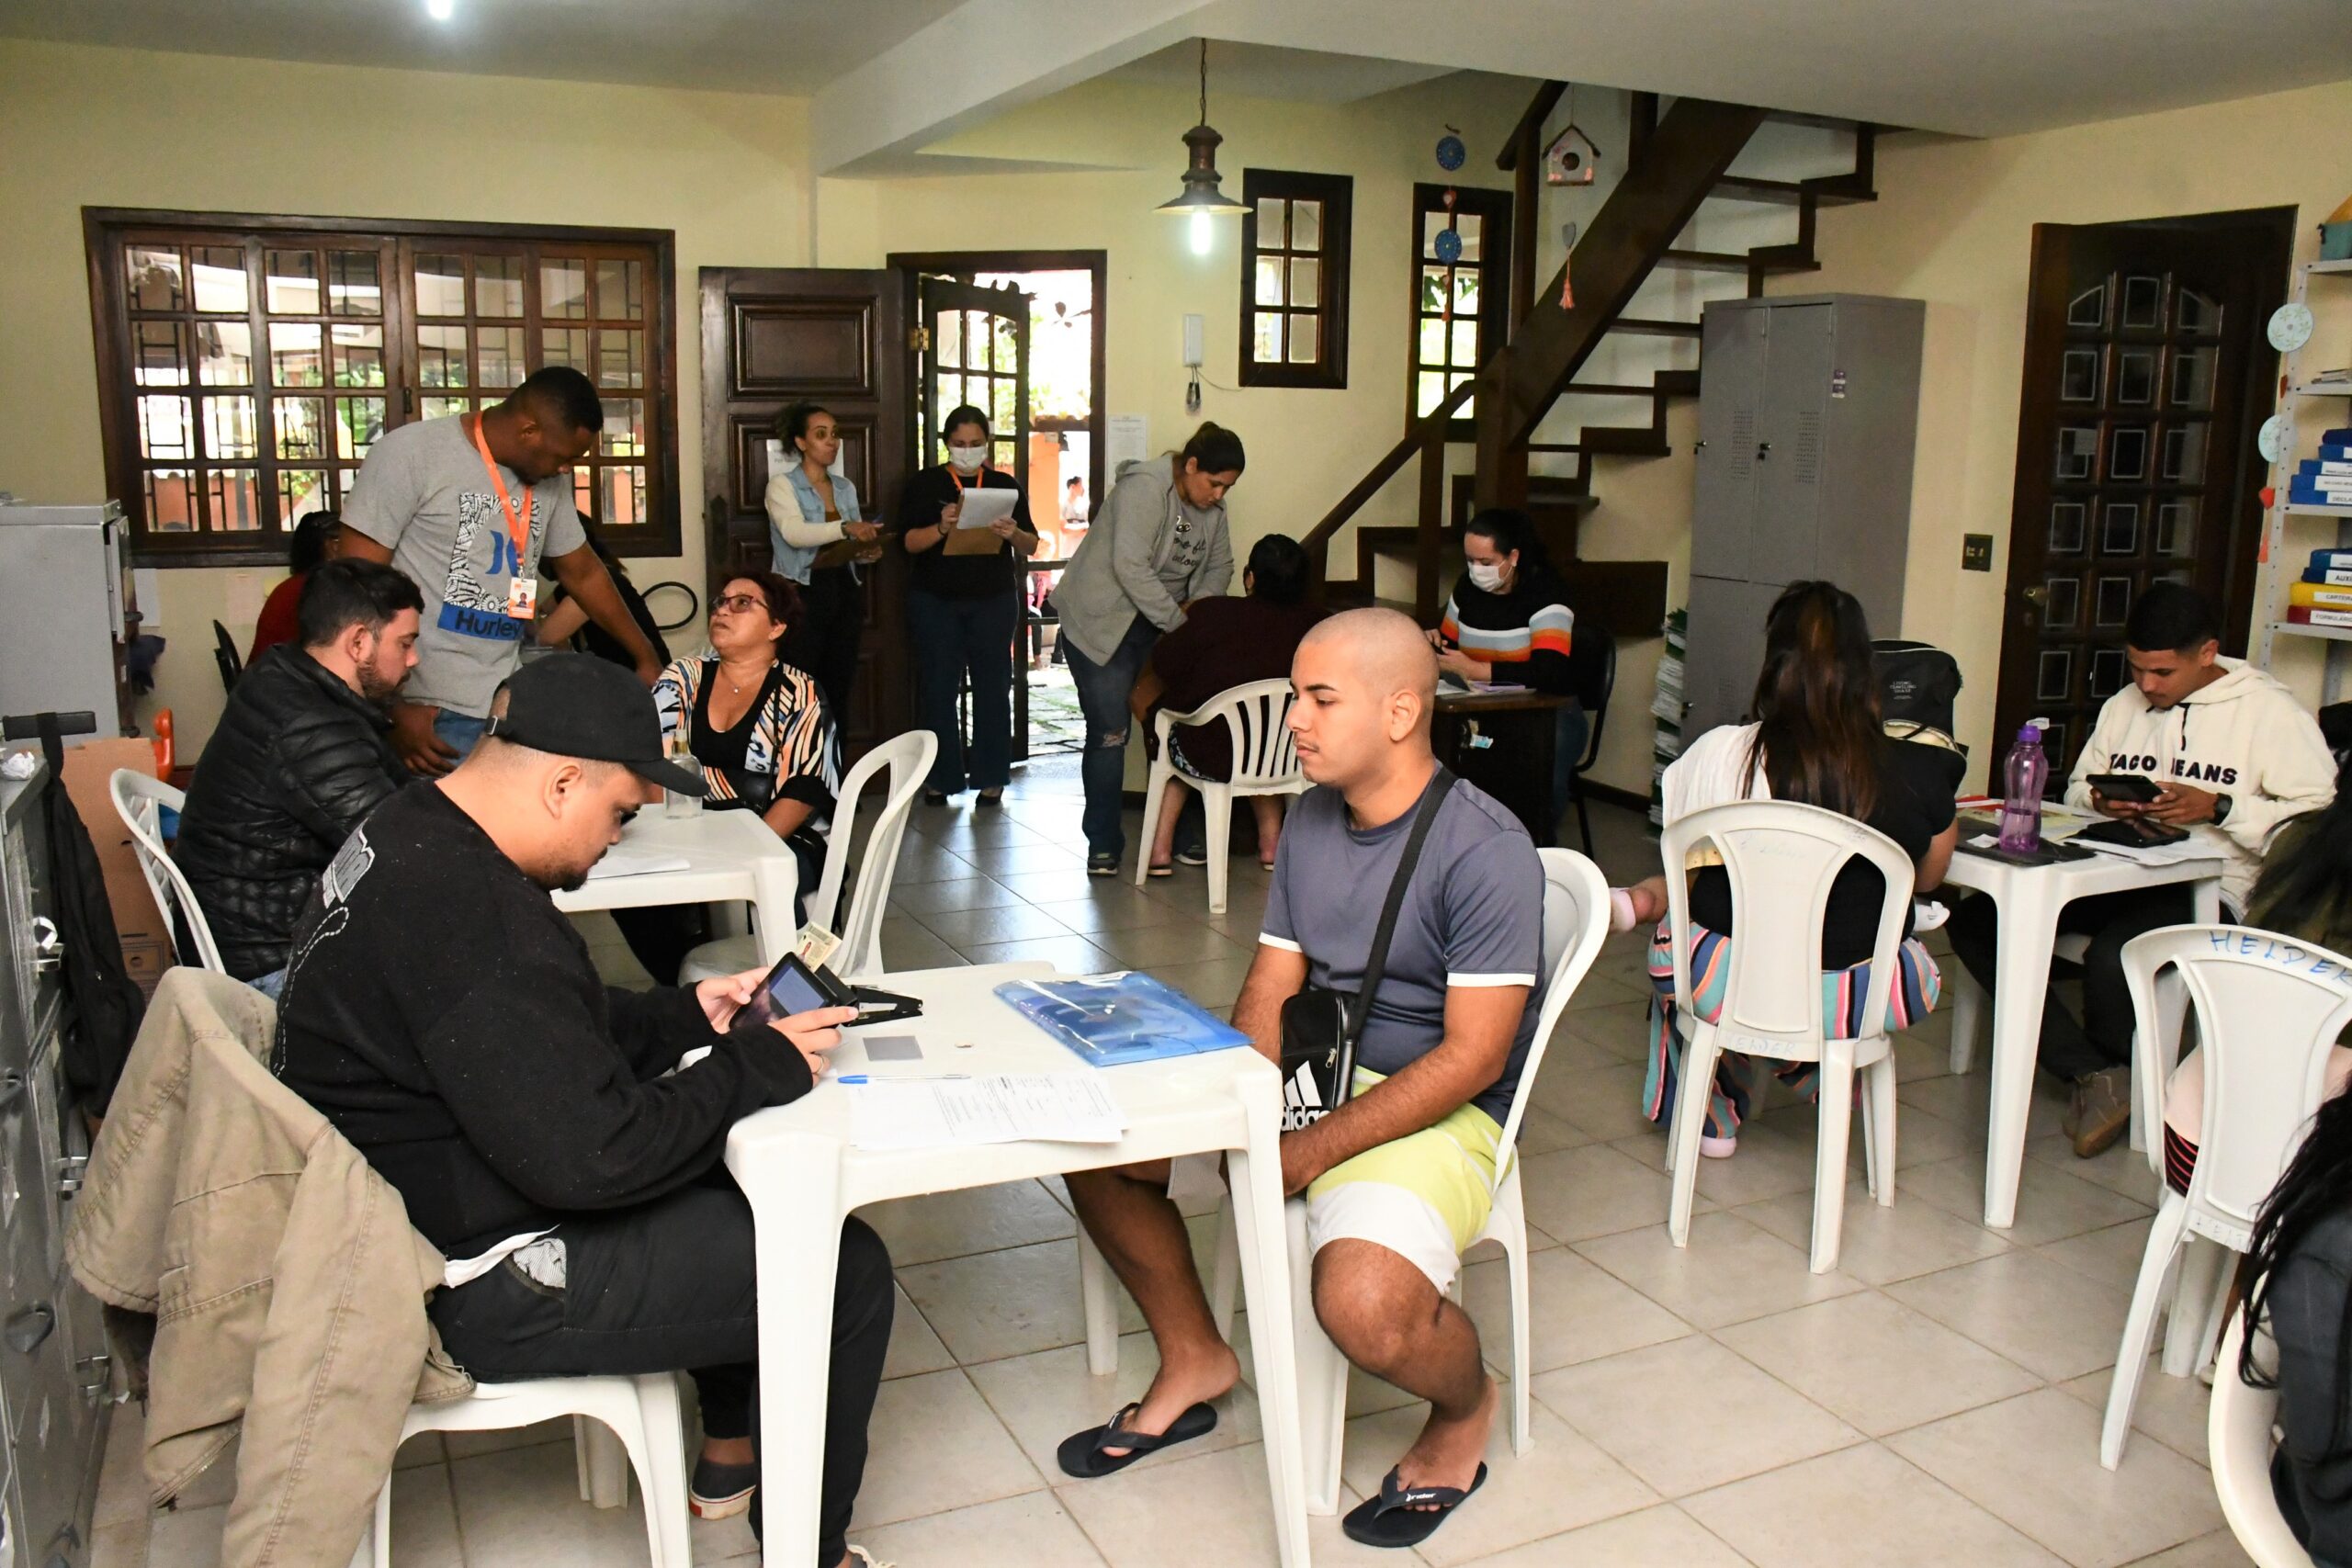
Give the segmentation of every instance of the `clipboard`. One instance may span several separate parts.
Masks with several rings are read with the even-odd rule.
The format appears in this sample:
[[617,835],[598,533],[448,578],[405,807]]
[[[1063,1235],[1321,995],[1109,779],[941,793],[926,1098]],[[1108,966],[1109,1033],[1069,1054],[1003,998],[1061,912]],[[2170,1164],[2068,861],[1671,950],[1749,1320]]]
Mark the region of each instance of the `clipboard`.
[[863,543],[853,538],[844,538],[821,548],[812,559],[812,568],[826,569],[854,564],[864,551],[878,547],[890,537],[888,531],[885,529],[874,541]]
[[1009,517],[1021,496],[1017,489],[972,487],[964,491],[958,500],[961,510],[957,525],[947,532],[940,549],[947,556],[984,556],[996,554],[1009,542],[998,536],[989,525],[998,517]]

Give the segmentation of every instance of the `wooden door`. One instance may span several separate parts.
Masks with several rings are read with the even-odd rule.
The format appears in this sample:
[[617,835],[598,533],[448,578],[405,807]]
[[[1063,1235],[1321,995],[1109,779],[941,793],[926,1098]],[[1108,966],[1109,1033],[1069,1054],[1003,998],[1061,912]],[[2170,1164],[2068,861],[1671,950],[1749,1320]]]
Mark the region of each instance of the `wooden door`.
[[[731,571],[765,569],[771,558],[764,494],[769,474],[767,447],[778,412],[796,400],[818,401],[836,417],[843,441],[840,465],[854,485],[866,518],[882,517],[902,491],[910,438],[904,281],[896,270],[706,268],[701,271],[706,560],[713,586]],[[911,726],[911,667],[903,619],[905,560],[895,545],[865,573],[866,608],[859,670],[846,715],[836,715],[849,758]]]
[[2285,294],[2293,209],[2268,210],[2099,226],[2036,225],[1995,733],[1985,763],[1996,777],[2010,739],[2030,718],[2047,717],[2052,794],[2059,794],[2104,701],[2129,681],[2122,629],[2136,596],[2155,581],[2179,581],[2205,592],[2222,611],[2224,652],[2245,653],[2257,560],[2262,470],[2253,432],[2271,407],[2276,357],[2264,340],[2265,321]]

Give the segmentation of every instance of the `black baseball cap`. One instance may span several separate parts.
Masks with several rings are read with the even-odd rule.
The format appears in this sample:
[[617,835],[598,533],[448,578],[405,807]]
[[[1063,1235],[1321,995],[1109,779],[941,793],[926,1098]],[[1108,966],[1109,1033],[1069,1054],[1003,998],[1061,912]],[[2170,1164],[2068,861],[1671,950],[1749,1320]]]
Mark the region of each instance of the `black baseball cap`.
[[652,695],[632,672],[594,655],[564,651],[526,662],[505,683],[506,710],[488,719],[483,735],[558,756],[619,763],[646,781],[692,796],[704,795],[707,784],[698,769],[689,770],[664,760],[662,727]]

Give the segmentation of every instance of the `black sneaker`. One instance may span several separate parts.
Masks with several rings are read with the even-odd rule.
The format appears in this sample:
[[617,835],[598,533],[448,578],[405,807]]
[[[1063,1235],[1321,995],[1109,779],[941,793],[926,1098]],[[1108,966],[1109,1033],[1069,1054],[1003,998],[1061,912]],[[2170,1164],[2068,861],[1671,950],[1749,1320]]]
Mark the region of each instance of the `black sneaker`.
[[757,1467],[752,1464],[725,1465],[698,1455],[690,1484],[690,1509],[695,1517],[707,1519],[725,1518],[747,1511],[757,1485]]
[[1091,876],[1101,877],[1114,877],[1119,874],[1121,856],[1115,854],[1096,852],[1089,854],[1086,870]]
[[1178,863],[1192,867],[1204,866],[1207,862],[1207,853],[1204,846],[1186,846],[1175,850],[1174,858]]

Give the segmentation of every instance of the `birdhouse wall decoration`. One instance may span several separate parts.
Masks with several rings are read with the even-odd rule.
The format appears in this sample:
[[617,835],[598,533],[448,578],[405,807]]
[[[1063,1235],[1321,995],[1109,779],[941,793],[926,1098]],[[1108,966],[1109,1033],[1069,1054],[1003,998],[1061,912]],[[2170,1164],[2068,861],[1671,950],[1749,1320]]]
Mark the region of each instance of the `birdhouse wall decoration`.
[[1594,182],[1600,151],[1584,131],[1571,120],[1546,150],[1544,161],[1546,183],[1553,186],[1589,186]]

